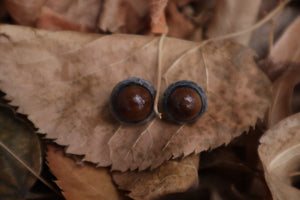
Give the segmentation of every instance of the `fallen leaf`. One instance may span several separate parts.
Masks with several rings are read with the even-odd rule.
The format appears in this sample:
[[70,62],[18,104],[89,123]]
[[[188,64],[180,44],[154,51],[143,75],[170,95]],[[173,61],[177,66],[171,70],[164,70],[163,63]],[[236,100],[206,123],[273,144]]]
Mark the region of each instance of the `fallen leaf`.
[[255,130],[251,129],[248,134],[245,134],[235,139],[227,146],[218,148],[208,152],[203,152],[200,154],[199,179],[199,184],[200,188],[207,189],[212,196],[218,196],[223,197],[220,199],[248,199],[263,200],[270,199],[271,195],[265,182],[263,173],[257,152],[257,148],[259,143],[258,140],[261,135],[261,131],[257,126]]
[[[269,53],[270,43],[270,35],[272,24],[273,23],[267,23],[253,31],[251,35],[251,39],[248,46],[255,51],[258,56],[259,59],[266,58],[270,52]],[[282,12],[278,14],[278,16],[274,18],[274,21],[272,21],[274,24],[274,29],[272,34],[274,35],[274,41],[277,41],[280,36],[281,36],[283,32],[299,14],[299,9],[296,7],[285,7],[282,11]],[[261,8],[261,12],[264,16],[266,14],[265,13],[270,11],[270,9],[264,10],[266,9]],[[263,5],[269,2],[272,2],[273,0],[271,1],[262,1]],[[275,0],[275,4],[279,4],[277,0]]]
[[287,117],[292,114],[292,102],[294,90],[295,86],[296,86],[300,79],[300,63],[298,64],[290,64],[287,70],[274,82],[273,87],[273,100],[271,108],[269,109],[268,116],[268,127],[272,127],[273,126],[281,120]]
[[151,21],[153,25],[155,25],[159,22],[161,17],[163,14],[166,7],[168,3],[168,0],[151,0],[151,5],[150,3],[151,8],[150,11]]
[[[292,114],[292,103],[294,89],[300,79],[300,43],[298,39],[300,32],[300,17],[298,17],[286,30],[280,39],[277,41],[268,58],[261,62],[261,66],[262,68],[274,82],[273,85],[273,96],[272,105],[269,111],[268,116],[268,126],[271,127],[284,118]],[[293,105],[297,105],[295,102]]]
[[140,172],[135,171],[129,172],[113,172],[113,178],[114,182],[119,186],[119,189],[125,190],[130,192],[128,196],[136,200],[148,200],[160,197],[160,196],[176,192],[183,192],[189,189],[197,186],[198,182],[198,173],[199,155],[192,155],[180,160],[174,160],[166,162],[158,168],[152,171],[148,170]]
[[50,30],[71,30],[85,32],[90,32],[91,30],[91,28],[83,27],[81,25],[70,20],[65,19],[65,17],[60,15],[56,13],[52,10],[46,7],[47,8],[42,8],[40,14],[41,12],[41,17],[38,19],[36,27],[38,28]]
[[[33,131],[23,120],[17,118],[15,114],[12,109],[0,103],[0,141],[32,169],[38,174],[40,174],[41,168],[41,149],[39,139],[37,135]],[[11,200],[21,199],[25,199],[28,194],[30,189],[36,181],[36,177],[32,174],[14,157],[6,150],[5,150],[1,144],[0,149],[0,199]]]
[[39,132],[46,133],[47,138],[53,139],[60,145],[68,146],[67,153],[85,155],[84,160],[96,163],[100,166],[112,166],[112,170],[143,170],[149,167],[156,168],[166,160],[183,156],[215,148],[223,144],[227,144],[235,137],[248,130],[250,126],[254,126],[258,118],[262,118],[270,102],[270,83],[266,76],[258,68],[252,58],[253,53],[245,47],[230,42],[218,47],[211,43],[202,48],[196,43],[169,38],[165,39],[162,50],[163,57],[162,64],[162,70],[163,78],[160,97],[165,90],[170,84],[180,80],[189,80],[197,83],[204,88],[208,99],[208,111],[196,122],[191,124],[179,125],[155,118],[145,124],[132,126],[121,124],[113,118],[108,106],[111,91],[118,82],[129,77],[140,77],[155,85],[157,80],[157,54],[159,38],[123,35],[116,35],[104,36],[92,34],[83,34],[72,32],[50,32],[15,26],[1,26],[0,49],[0,87],[12,104],[19,106],[19,112],[27,114],[29,119],[39,128]]
[[146,20],[149,14],[149,4],[148,0],[104,0],[103,3],[102,10],[99,17],[98,28],[104,32],[119,33],[139,33],[143,31],[148,28],[149,24]]
[[300,41],[298,40],[300,32],[300,17],[297,17],[290,25],[285,31],[284,33],[276,43],[269,56],[274,63],[285,62],[292,62],[299,63],[300,61]]
[[46,0],[3,0],[5,1],[5,5],[9,13],[16,23],[19,24],[29,26],[34,26],[35,23],[38,17],[38,14],[42,6],[45,4]]
[[287,118],[281,121],[274,126],[265,133],[260,140],[261,145],[259,146],[258,150],[261,161],[262,161],[265,172],[265,177],[271,191],[274,200],[281,199],[298,200],[300,196],[300,192],[299,188],[293,187],[293,183],[292,176],[293,172],[299,171],[300,161],[300,117],[300,112]]
[[167,27],[165,15],[165,9],[168,3],[168,0],[151,0],[150,9],[151,27],[151,32],[154,33],[167,33]]
[[249,197],[256,197],[251,199],[262,200],[266,199],[272,195],[270,195],[264,191],[268,191],[267,186],[255,172],[251,169],[241,163],[237,163],[225,161],[221,162],[216,162],[211,165],[206,166],[200,169],[199,174],[199,184],[207,189],[209,189],[211,196],[218,196],[222,199],[250,199]]
[[60,1],[50,0],[18,1],[10,0],[5,2],[8,10],[12,16],[15,21],[19,24],[23,25],[27,25],[50,30],[73,30],[85,32],[92,32],[96,30],[96,25],[98,20],[98,16],[100,11],[101,1],[97,0],[88,0],[82,1],[64,0]]
[[90,164],[86,163],[82,163],[82,165],[78,165],[75,160],[70,157],[65,156],[64,153],[63,148],[53,145],[47,145],[48,150],[46,160],[47,158],[47,163],[51,171],[57,179],[56,184],[63,190],[63,194],[66,199],[75,200],[108,200],[106,199],[115,200],[122,200],[118,193],[111,179],[110,171],[106,168],[97,168]]
[[[246,1],[232,0],[223,1],[225,0],[218,0],[216,3],[216,7],[213,19],[208,28],[207,32],[207,36],[211,38],[224,35],[228,33],[232,33],[238,31],[243,30],[249,27],[254,24],[257,18],[258,13],[261,0],[250,0]],[[251,36],[251,32],[238,37],[233,40],[242,44],[247,45]]]
[[257,150],[259,143],[258,139],[262,136],[261,123],[258,124],[255,129],[251,129],[248,133],[236,138],[227,146],[222,146],[210,151],[205,151],[200,154],[200,163],[198,172],[199,176],[199,186],[182,193],[174,193],[160,197],[159,200],[207,200],[230,200],[235,199],[264,200],[271,199],[271,194],[265,181],[261,163],[259,161]]
[[187,38],[191,36],[195,28],[195,27],[192,23],[192,22],[187,19],[186,18],[183,13],[180,12],[176,4],[176,2],[172,1],[170,1],[167,6],[166,11],[168,29],[168,36],[172,37],[183,38]]
[[290,67],[294,67],[292,66],[300,62],[300,47],[299,49],[300,43],[298,37],[300,33],[300,16],[293,21],[278,40],[267,58],[261,61],[260,62],[260,66],[265,73],[269,76],[272,81],[274,81]]
[[45,29],[50,30],[74,30],[84,32],[95,32],[101,6],[101,1],[97,0],[91,0],[79,1],[69,0],[57,1],[53,0],[51,1],[47,1],[43,6],[40,11],[39,16],[37,20],[36,27]]

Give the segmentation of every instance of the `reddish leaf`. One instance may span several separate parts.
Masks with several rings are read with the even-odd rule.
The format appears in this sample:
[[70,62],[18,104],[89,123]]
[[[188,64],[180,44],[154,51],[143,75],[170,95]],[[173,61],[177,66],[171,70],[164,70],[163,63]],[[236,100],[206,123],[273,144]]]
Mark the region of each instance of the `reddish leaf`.
[[168,2],[168,0],[151,0],[150,12],[151,24],[151,31],[154,33],[167,33],[167,27],[165,15],[165,12],[164,12]]
[[63,194],[66,199],[75,200],[108,200],[106,199],[115,200],[120,200],[121,198],[112,182],[109,170],[104,168],[98,169],[86,163],[82,163],[83,165],[78,165],[72,158],[64,156],[63,149],[52,145],[48,145],[47,157],[48,165],[51,170],[58,180],[56,182],[59,187],[63,190]]

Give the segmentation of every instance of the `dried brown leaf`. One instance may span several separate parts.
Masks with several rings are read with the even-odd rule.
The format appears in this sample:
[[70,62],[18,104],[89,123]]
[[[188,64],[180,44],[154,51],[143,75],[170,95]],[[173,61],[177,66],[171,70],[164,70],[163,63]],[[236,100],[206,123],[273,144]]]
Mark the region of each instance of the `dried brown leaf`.
[[169,0],[150,0],[151,4],[150,5],[151,7],[150,12],[151,22],[154,26],[155,25],[159,22],[161,17],[164,13],[164,11],[167,5],[168,1]]
[[97,0],[88,0],[82,1],[64,0],[60,1],[52,0],[34,0],[24,1],[6,0],[6,5],[8,10],[15,21],[19,24],[23,25],[27,25],[50,30],[73,30],[86,32],[90,32],[95,30],[101,5],[101,1]]
[[88,32],[92,30],[86,27],[82,27],[81,25],[77,23],[67,19],[63,16],[46,7],[41,9],[41,14],[36,24],[36,27],[43,29],[52,30],[73,30],[75,31]]
[[46,0],[3,0],[5,1],[5,5],[8,11],[12,17],[16,22],[18,24],[29,26],[34,26],[35,23],[38,17],[38,14],[41,8],[46,2]]
[[[270,48],[270,35],[272,24],[273,21],[274,23],[274,29],[272,34],[274,35],[274,39],[275,41],[282,35],[283,29],[284,31],[299,14],[299,9],[295,7],[286,7],[282,10],[283,11],[277,15],[271,23],[267,23],[253,31],[251,36],[251,40],[249,43],[249,47],[255,50],[259,58],[264,58],[268,56]],[[267,11],[262,8],[261,13],[265,13]],[[263,1],[263,5],[264,4],[270,1]],[[278,4],[278,0],[275,0],[275,3]],[[266,10],[269,12],[269,9]]]
[[257,125],[255,130],[251,129],[249,133],[241,136],[232,141],[228,146],[218,148],[208,152],[203,152],[200,154],[199,181],[200,188],[206,188],[211,194],[211,196],[215,196],[216,192],[223,199],[248,199],[263,200],[270,199],[271,194],[269,193],[267,185],[264,180],[258,155],[257,150],[259,144],[258,140],[262,134],[260,129]]
[[268,60],[263,65],[264,71],[274,80],[273,87],[273,100],[271,108],[268,115],[268,126],[271,127],[284,118],[292,114],[291,105],[293,94],[294,89],[300,79],[300,70],[299,66],[300,60],[300,43],[298,39],[300,32],[300,17],[298,17],[288,28],[281,37],[275,45],[269,56]]
[[157,64],[158,38],[123,35],[102,36],[91,34],[83,34],[71,32],[58,32],[54,33],[21,27],[9,26],[0,26],[0,33],[2,33],[0,51],[1,58],[0,65],[0,87],[8,96],[12,104],[20,107],[19,112],[28,114],[31,121],[39,128],[41,133],[47,133],[46,137],[55,139],[58,144],[68,146],[67,153],[85,155],[84,160],[96,163],[100,166],[107,166],[112,165],[112,170],[145,169],[149,167],[155,168],[166,160],[195,153],[229,143],[231,139],[238,136],[255,124],[258,118],[262,118],[270,102],[270,83],[266,76],[258,69],[252,58],[252,52],[247,48],[237,44],[229,42],[217,48],[214,44],[210,43],[203,48],[196,43],[168,38],[165,39],[162,51],[163,56],[162,67],[163,78],[160,97],[169,84],[179,80],[191,80],[202,86],[206,92],[208,100],[208,111],[196,122],[191,124],[179,125],[155,118],[145,124],[133,126],[121,124],[113,118],[108,106],[110,94],[114,86],[120,81],[129,77],[140,77],[155,85],[157,78]]
[[168,3],[168,0],[151,0],[150,9],[151,28],[151,32],[156,33],[167,33],[167,27],[165,15],[165,9]]
[[288,116],[292,114],[292,104],[291,106],[293,95],[294,89],[300,79],[300,64],[290,64],[288,70],[287,70],[274,82],[273,87],[273,102],[268,114],[268,127],[272,127],[273,126],[281,120]]
[[[41,170],[42,159],[40,142],[38,137],[28,125],[24,121],[17,117],[12,109],[4,105],[0,104],[0,141],[6,146],[4,147],[1,144],[0,148],[0,199],[7,200],[25,199],[30,192],[29,191],[32,186],[36,181],[36,177],[27,170],[25,166],[20,163],[20,159],[28,166],[37,174],[40,174]],[[18,157],[13,157],[5,148],[6,147],[16,155]]]
[[299,38],[300,32],[300,17],[299,17],[295,19],[285,31],[284,33],[276,43],[269,56],[275,63],[286,62],[291,62],[300,63],[300,42]]
[[186,38],[190,37],[195,29],[195,26],[187,19],[186,18],[183,13],[180,12],[175,2],[174,1],[170,1],[166,9],[167,20],[168,30],[169,28],[168,35],[168,36],[173,37],[182,38]]
[[[246,29],[255,23],[259,9],[260,4],[262,0],[250,0],[246,1],[232,0],[218,0],[216,3],[216,7],[213,19],[207,30],[207,36],[211,38],[224,35],[228,33],[231,33]],[[247,45],[250,39],[251,33],[245,34],[236,38],[235,41],[236,41],[242,44]]]
[[298,200],[300,196],[300,189],[292,186],[293,183],[290,174],[299,171],[300,167],[300,123],[300,114],[298,113],[287,118],[283,120],[278,123],[273,127],[266,132],[260,140],[261,144],[258,149],[259,155],[264,167],[265,173],[265,177],[271,191],[274,200],[281,199]]
[[78,165],[75,160],[69,157],[64,156],[63,148],[58,147],[53,145],[48,145],[47,158],[47,162],[50,169],[55,176],[58,180],[54,182],[63,190],[63,194],[66,199],[75,200],[108,200],[106,199],[115,200],[122,200],[118,193],[111,179],[111,176],[109,170],[105,168],[96,168],[86,163],[82,163],[82,165]]
[[133,171],[131,172],[114,172],[113,175],[114,182],[118,185],[120,189],[125,190],[130,192],[128,196],[136,200],[147,200],[157,198],[163,195],[176,192],[183,192],[193,187],[196,187],[198,183],[198,171],[199,155],[192,155],[181,160],[174,160],[166,162],[158,168],[152,171],[148,170],[140,172]]
[[118,33],[139,33],[145,29],[148,25],[147,21],[144,20],[148,17],[150,5],[148,0],[104,0],[103,3],[102,10],[100,14],[98,25],[99,29],[105,32]]
[[53,0],[51,1],[47,1],[40,10],[40,12],[36,23],[36,27],[45,29],[50,30],[74,30],[84,32],[94,32],[96,29],[96,25],[98,20],[98,16],[101,8],[101,1],[97,0],[93,0],[77,1],[69,0],[57,1]]

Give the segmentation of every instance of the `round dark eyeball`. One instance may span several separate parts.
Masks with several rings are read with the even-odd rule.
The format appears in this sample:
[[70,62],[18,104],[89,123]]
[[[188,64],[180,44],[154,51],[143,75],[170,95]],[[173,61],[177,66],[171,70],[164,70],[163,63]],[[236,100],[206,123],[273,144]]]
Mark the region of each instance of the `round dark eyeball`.
[[191,81],[183,80],[174,83],[169,86],[165,92],[163,96],[163,106],[164,112],[168,119],[172,120],[180,124],[193,122],[199,118],[207,109],[207,98],[205,93],[203,89],[197,84]]
[[120,82],[113,88],[110,99],[110,104],[112,112],[117,119],[122,122],[136,124],[145,122],[149,120],[153,114],[153,108],[156,91],[154,87],[150,83],[143,79],[133,77],[124,80]]

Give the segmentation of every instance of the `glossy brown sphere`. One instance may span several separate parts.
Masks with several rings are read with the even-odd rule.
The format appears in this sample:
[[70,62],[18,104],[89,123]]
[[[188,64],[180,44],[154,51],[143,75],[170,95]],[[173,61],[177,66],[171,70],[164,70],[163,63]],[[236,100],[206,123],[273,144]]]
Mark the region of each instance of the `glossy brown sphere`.
[[170,95],[167,102],[168,111],[172,116],[172,117],[178,121],[188,121],[192,120],[198,116],[201,111],[202,107],[202,102],[201,98],[197,92],[193,89],[188,87],[180,87],[176,89],[170,94]]
[[153,101],[151,93],[145,88],[141,86],[137,85],[130,85],[125,87],[120,90],[118,95],[117,95],[114,107],[116,114],[120,120],[125,122],[132,123],[142,121],[146,119],[152,112],[153,106]]
[[190,123],[194,122],[204,114],[207,109],[207,98],[205,92],[197,83],[187,80],[183,80],[172,83],[164,92],[162,104],[164,112],[164,116],[169,120],[173,121],[179,124]]

